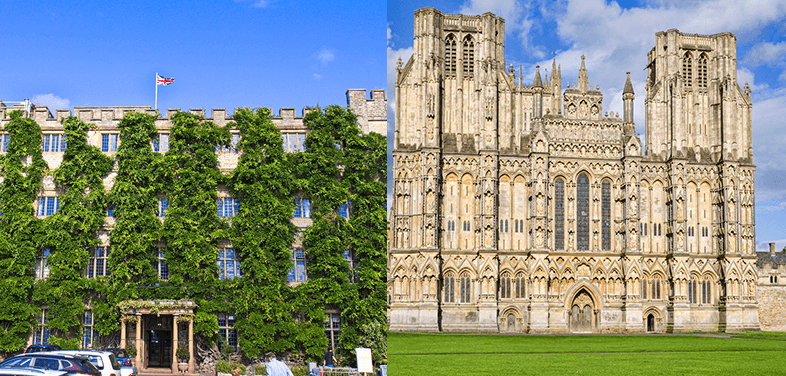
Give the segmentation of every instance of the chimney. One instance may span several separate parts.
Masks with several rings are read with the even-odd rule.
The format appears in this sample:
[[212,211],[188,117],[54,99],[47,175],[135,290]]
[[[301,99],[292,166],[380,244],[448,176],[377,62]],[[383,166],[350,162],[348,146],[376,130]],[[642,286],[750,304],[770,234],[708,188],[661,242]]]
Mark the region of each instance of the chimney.
[[775,254],[775,244],[774,242],[770,242],[769,245],[769,249],[770,255],[774,256]]

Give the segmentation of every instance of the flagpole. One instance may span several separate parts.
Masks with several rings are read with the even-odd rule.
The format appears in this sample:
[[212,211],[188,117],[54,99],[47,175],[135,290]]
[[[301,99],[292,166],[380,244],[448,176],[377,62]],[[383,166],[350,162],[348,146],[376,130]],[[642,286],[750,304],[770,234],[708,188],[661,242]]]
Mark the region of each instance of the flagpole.
[[158,85],[157,81],[158,75],[156,71],[155,88],[155,108],[157,111],[157,89]]

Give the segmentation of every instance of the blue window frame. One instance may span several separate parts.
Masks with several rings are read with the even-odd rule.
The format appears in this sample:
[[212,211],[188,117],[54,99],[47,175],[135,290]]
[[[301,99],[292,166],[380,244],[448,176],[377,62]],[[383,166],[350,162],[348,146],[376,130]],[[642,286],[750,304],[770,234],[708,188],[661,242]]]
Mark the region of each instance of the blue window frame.
[[158,152],[163,153],[169,151],[169,133],[160,133],[153,139],[152,143],[154,152]]
[[168,266],[166,260],[165,256],[165,252],[163,248],[159,247],[157,250],[157,256],[156,261],[153,261],[152,265],[160,279],[165,281],[168,280],[169,274]]
[[341,204],[341,205],[339,209],[339,214],[340,216],[346,218],[344,219],[348,219],[351,212],[351,207],[352,203],[350,199],[346,202]]
[[235,153],[240,152],[238,146],[240,138],[240,133],[231,133],[231,140],[230,145],[225,146],[217,145],[214,148],[214,152],[217,153],[221,152],[222,153],[228,153],[233,152]]
[[282,142],[284,151],[292,153],[305,151],[305,141],[306,135],[303,133],[286,133],[282,135]]
[[37,326],[36,331],[34,335],[33,344],[48,344],[50,337],[50,332],[48,327],[48,323],[50,319],[47,314],[47,309],[43,308],[40,315],[38,315],[36,319],[37,321]]
[[7,153],[10,140],[10,134],[0,134],[0,152],[3,153]]
[[118,134],[102,134],[102,138],[101,151],[104,152],[117,152],[118,142]]
[[93,327],[95,321],[91,310],[85,310],[83,318],[83,339],[82,348],[87,349],[92,347],[94,343],[97,343],[98,336],[98,332],[95,331]]
[[303,248],[295,248],[291,250],[291,258],[293,262],[290,272],[287,277],[288,282],[305,282],[308,280],[307,269],[307,259],[305,251]]
[[237,332],[235,328],[234,330],[235,319],[234,315],[223,313],[218,313],[217,318],[219,330],[219,335],[226,341],[227,345],[231,346],[236,349],[237,347]]
[[350,250],[345,250],[343,253],[344,260],[347,261],[349,267],[348,272],[349,279],[350,283],[356,283],[359,279],[357,268],[359,260],[356,257],[354,251]]
[[339,347],[338,339],[339,341],[341,327],[340,322],[340,313],[326,313],[326,317],[324,325],[326,335],[328,339],[331,350],[335,353],[335,349]]
[[107,207],[106,215],[109,217],[115,217],[115,212],[114,214],[115,206],[116,205],[112,204]]
[[89,279],[110,275],[108,265],[108,259],[111,249],[109,246],[103,246],[92,249],[91,248],[89,262],[86,269],[86,278],[91,278]]
[[233,248],[219,248],[219,253],[217,257],[217,264],[219,268],[219,280],[229,280],[242,277],[241,268],[241,263],[238,258],[236,253]]
[[239,200],[231,198],[217,198],[217,213],[219,217],[233,217],[238,213],[239,209]]
[[41,257],[36,258],[36,262],[34,267],[35,279],[47,279],[50,272],[50,269],[48,265],[48,258],[51,252],[49,248],[46,248],[42,250]]
[[65,135],[57,134],[44,134],[43,137],[43,152],[64,152],[66,147],[66,139]]
[[310,199],[304,198],[296,198],[295,201],[295,207],[294,218],[311,218],[311,210]]
[[43,197],[39,197],[38,203],[38,207],[37,216],[42,217],[48,216],[56,213],[59,209],[60,202],[59,201],[59,197],[49,197],[45,196]]
[[160,198],[158,204],[158,217],[164,217],[166,216],[166,212],[168,209],[168,205],[167,198]]

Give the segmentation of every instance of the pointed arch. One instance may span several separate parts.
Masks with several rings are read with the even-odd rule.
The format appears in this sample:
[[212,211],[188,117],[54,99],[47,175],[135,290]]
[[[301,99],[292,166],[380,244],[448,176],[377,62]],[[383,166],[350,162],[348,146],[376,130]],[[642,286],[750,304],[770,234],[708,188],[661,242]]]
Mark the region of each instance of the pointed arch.
[[454,34],[451,33],[447,35],[445,41],[445,75],[448,77],[453,77],[456,75],[457,55],[457,43],[456,38]]
[[589,251],[590,235],[590,197],[589,193],[590,181],[588,172],[583,171],[577,175],[576,182],[576,198],[577,202],[576,206],[577,230],[577,249],[580,251]]
[[474,63],[475,57],[474,42],[471,35],[467,35],[463,40],[462,50],[463,58],[463,72],[465,76],[470,76],[474,74]]
[[691,87],[693,79],[693,58],[691,52],[686,52],[683,58],[683,66],[682,71],[683,85],[686,87]]

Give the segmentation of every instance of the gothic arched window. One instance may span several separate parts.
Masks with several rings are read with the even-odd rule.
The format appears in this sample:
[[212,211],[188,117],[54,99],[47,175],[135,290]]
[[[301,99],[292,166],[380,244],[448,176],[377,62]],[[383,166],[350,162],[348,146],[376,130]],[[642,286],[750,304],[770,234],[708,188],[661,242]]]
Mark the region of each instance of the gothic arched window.
[[684,55],[683,61],[683,69],[682,73],[683,73],[684,86],[691,87],[693,78],[692,61],[692,57],[689,52]]
[[445,276],[444,283],[445,297],[444,301],[447,303],[451,303],[455,302],[455,278],[453,272],[447,272]]
[[464,75],[472,75],[474,72],[474,44],[471,37],[469,35],[464,38],[463,45],[463,71]]
[[698,87],[703,88],[707,88],[707,63],[708,59],[706,54],[702,54],[698,60],[697,69]]
[[611,250],[611,237],[610,222],[611,215],[610,192],[610,184],[608,180],[603,180],[601,188],[601,202],[602,206],[601,221],[602,250]]
[[515,297],[518,298],[525,298],[525,285],[526,281],[523,274],[519,272],[516,276],[516,277],[514,281],[515,287]]
[[509,273],[505,272],[502,276],[500,280],[500,298],[505,299],[509,299],[511,296],[511,278]]
[[457,53],[456,49],[457,43],[455,38],[453,34],[451,34],[446,38],[445,47],[445,72],[446,76],[455,76],[456,72],[456,65]]
[[589,213],[590,209],[589,204],[589,180],[586,173],[582,173],[578,176],[577,183],[577,204],[576,208],[577,226],[577,246],[579,251],[585,251],[589,250]]
[[554,242],[555,246],[555,250],[564,250],[564,182],[562,178],[557,178],[555,181],[555,191],[554,198],[555,204],[554,225],[555,237]]
[[460,282],[460,301],[463,303],[467,303],[471,302],[470,295],[471,288],[469,276],[468,272],[461,273]]

